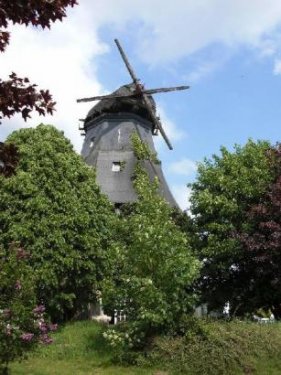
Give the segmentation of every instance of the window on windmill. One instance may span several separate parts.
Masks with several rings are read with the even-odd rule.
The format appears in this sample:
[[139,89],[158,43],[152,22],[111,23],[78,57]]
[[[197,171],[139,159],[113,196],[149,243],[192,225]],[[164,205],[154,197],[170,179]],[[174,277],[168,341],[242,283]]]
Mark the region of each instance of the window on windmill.
[[117,162],[113,162],[112,165],[112,171],[115,172],[120,172],[121,170],[121,162],[119,161]]
[[95,139],[95,137],[93,137],[91,138],[90,147],[93,147]]

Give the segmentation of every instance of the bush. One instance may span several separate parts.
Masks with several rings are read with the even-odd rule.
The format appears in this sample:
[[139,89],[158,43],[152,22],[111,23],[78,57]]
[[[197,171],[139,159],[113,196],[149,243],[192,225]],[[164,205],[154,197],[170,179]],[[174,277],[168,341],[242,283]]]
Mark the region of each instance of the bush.
[[200,320],[193,319],[189,328],[184,336],[170,337],[172,336],[162,336],[155,338],[152,347],[140,360],[139,364],[151,364],[161,363],[173,374],[208,375],[232,375],[246,373],[255,373],[258,360],[267,360],[272,357],[279,358],[281,351],[280,343],[281,333],[276,324],[266,325],[259,325],[255,323],[236,321],[231,322]]
[[[191,249],[186,236],[175,223],[172,218],[172,210],[168,203],[158,194],[158,181],[151,181],[144,169],[140,159],[135,169],[134,186],[138,196],[138,200],[131,211],[119,218],[115,245],[112,256],[112,277],[103,281],[103,302],[107,311],[122,310],[126,316],[127,324],[123,326],[121,332],[111,332],[107,337],[113,348],[126,352],[132,349],[137,350],[149,341],[151,337],[157,333],[177,329],[176,325],[182,316],[192,309],[195,300],[195,296],[191,286],[199,273],[200,263],[191,253]],[[137,144],[139,157],[148,153],[140,152],[142,145],[141,140]]]
[[42,305],[36,307],[36,298],[34,288],[34,275],[33,271],[27,263],[28,254],[14,242],[7,250],[0,249],[0,372],[4,374],[8,372],[8,365],[12,360],[23,357],[37,342],[48,344],[52,341],[48,334],[49,331],[54,330],[56,326],[45,321],[44,313],[45,309]]

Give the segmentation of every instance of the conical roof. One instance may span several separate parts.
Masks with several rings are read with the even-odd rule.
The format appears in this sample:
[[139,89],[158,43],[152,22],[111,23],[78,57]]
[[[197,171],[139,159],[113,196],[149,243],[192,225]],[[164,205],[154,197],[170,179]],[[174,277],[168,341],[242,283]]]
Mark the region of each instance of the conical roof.
[[[149,121],[152,121],[151,117],[142,101],[139,97],[127,97],[123,98],[112,98],[104,99],[98,102],[89,112],[86,117],[85,121],[84,126],[87,127],[87,123],[101,115],[105,113],[117,113],[122,112],[133,113]],[[135,91],[135,87],[134,83],[121,86],[120,88],[112,93],[112,95],[130,95]],[[152,96],[148,96],[151,102],[154,112],[156,112],[156,107],[155,102]]]

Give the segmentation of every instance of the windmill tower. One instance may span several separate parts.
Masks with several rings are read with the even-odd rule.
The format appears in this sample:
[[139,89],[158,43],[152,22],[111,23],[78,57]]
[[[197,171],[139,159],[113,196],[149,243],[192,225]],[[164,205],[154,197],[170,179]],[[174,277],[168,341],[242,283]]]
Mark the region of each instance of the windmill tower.
[[[131,140],[131,135],[136,132],[142,141],[149,145],[151,152],[155,152],[152,136],[161,133],[168,147],[173,148],[156,113],[156,105],[151,95],[157,93],[188,89],[188,86],[152,89],[145,89],[136,76],[120,44],[116,38],[115,42],[128,70],[133,82],[120,88],[116,91],[109,95],[78,99],[77,102],[84,102],[100,100],[89,112],[84,121],[83,129],[85,136],[82,153],[86,163],[96,168],[97,174],[97,181],[103,191],[116,206],[137,200],[137,196],[134,190],[132,180],[136,159]],[[159,183],[159,192],[172,207],[178,207],[170,191],[163,174],[161,164],[157,164],[150,161],[145,161],[145,168],[151,179],[157,176]]]

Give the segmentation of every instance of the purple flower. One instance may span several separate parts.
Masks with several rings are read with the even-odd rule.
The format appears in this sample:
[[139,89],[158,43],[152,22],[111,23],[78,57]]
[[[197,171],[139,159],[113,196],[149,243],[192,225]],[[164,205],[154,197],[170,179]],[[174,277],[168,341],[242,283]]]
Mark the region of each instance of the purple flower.
[[21,290],[22,286],[20,281],[18,280],[17,280],[15,285],[15,289],[17,290]]
[[47,333],[48,329],[47,324],[43,321],[39,321],[38,327],[39,325],[39,330],[43,333]]
[[26,259],[30,256],[29,255],[23,248],[19,248],[18,247],[16,256],[17,260]]
[[58,328],[58,324],[56,324],[50,323],[49,326],[49,330],[52,331],[56,331]]
[[40,342],[43,344],[47,345],[52,343],[53,341],[54,340],[47,335],[48,334],[44,334],[40,336]]
[[10,324],[7,324],[6,329],[6,334],[7,336],[11,336],[12,332],[12,328]]
[[40,305],[36,306],[33,310],[33,313],[37,315],[44,313],[45,309],[44,305]]
[[30,342],[34,336],[34,334],[32,333],[23,333],[20,337],[23,341],[28,342]]
[[4,318],[8,318],[9,319],[12,315],[12,311],[9,309],[5,309],[4,308],[3,313]]

